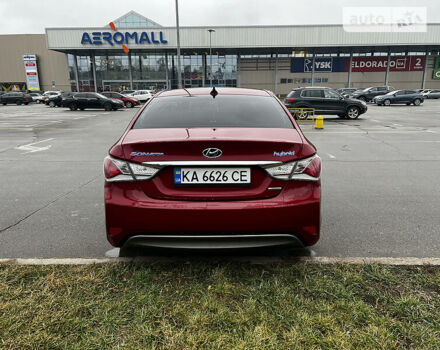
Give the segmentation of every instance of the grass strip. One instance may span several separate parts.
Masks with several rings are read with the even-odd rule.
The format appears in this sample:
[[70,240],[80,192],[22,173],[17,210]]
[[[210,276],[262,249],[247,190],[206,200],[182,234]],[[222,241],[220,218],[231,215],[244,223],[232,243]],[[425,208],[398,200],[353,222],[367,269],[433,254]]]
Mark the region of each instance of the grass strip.
[[440,267],[407,267],[403,266],[288,263],[253,265],[248,263],[194,261],[187,263],[133,264],[129,263],[76,266],[34,266],[0,265],[0,348],[10,349],[278,349],[440,349]]

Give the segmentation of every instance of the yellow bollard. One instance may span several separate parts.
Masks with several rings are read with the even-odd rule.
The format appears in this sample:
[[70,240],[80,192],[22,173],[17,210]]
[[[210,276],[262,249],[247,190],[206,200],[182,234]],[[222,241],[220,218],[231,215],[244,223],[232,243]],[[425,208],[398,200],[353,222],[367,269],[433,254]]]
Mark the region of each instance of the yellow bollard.
[[316,118],[315,125],[315,129],[324,129],[324,120],[323,116],[317,116]]

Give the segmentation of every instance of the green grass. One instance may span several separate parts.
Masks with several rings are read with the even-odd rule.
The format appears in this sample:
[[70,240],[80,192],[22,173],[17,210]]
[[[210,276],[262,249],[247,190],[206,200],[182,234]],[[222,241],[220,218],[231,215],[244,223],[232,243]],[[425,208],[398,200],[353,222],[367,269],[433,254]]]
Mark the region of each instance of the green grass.
[[428,267],[396,267],[373,265],[319,265],[300,263],[285,263],[261,265],[234,262],[212,263],[205,261],[192,261],[191,263],[153,264],[110,264],[86,266],[30,266],[0,265],[0,348],[9,349],[342,349],[440,349],[440,268]]

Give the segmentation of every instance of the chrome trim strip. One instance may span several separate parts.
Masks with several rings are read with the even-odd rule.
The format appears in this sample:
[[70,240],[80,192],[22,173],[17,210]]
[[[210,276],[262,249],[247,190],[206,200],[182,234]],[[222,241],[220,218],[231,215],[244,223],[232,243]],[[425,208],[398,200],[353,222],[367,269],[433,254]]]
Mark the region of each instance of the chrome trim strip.
[[320,180],[320,177],[316,178],[306,174],[295,174],[289,179],[292,181],[307,181],[316,182]]
[[135,180],[132,175],[127,175],[121,174],[109,179],[105,178],[105,181],[108,182],[122,182],[131,181],[135,181]]
[[231,249],[250,248],[269,247],[284,246],[289,245],[303,248],[305,246],[300,239],[293,234],[233,234],[229,235],[225,234],[219,235],[193,235],[189,236],[183,235],[141,235],[131,236],[125,243],[121,249],[121,255],[128,248],[144,247],[176,249]]
[[282,190],[282,187],[268,187],[267,190]]
[[251,166],[256,165],[260,166],[269,165],[273,165],[275,166],[284,163],[280,161],[211,161],[207,161],[164,161],[144,162],[141,164],[148,166],[148,165],[155,166],[224,166],[228,165],[235,166]]

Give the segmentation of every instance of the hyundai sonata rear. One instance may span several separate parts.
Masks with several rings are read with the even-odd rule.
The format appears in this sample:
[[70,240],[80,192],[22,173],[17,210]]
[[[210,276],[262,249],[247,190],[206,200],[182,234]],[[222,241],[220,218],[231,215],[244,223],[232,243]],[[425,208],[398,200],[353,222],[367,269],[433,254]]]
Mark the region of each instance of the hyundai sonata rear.
[[170,248],[221,249],[288,245],[303,246],[313,245],[318,241],[320,230],[320,181],[321,161],[314,146],[306,139],[288,111],[272,93],[258,90],[230,88],[202,88],[167,91],[156,95],[135,117],[123,135],[111,149],[104,162],[107,239],[113,246],[140,246]]

